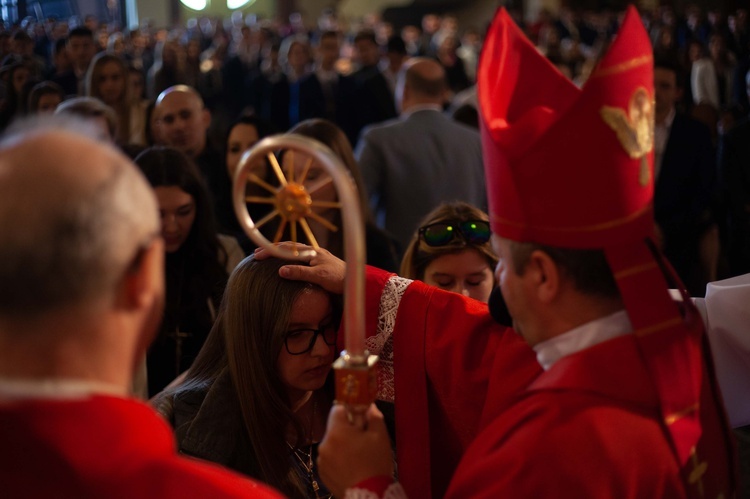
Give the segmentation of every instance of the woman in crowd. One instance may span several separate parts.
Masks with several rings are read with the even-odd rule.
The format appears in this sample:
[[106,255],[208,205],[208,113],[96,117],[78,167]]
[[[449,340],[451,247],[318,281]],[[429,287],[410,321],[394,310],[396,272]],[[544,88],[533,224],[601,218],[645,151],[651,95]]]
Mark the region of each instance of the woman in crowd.
[[[239,161],[244,153],[262,139],[274,133],[273,126],[267,121],[252,114],[242,116],[230,126],[226,141],[226,166],[231,186]],[[235,219],[233,227],[228,227],[228,232],[236,238],[245,252],[249,253],[255,248],[255,244],[250,240]],[[254,204],[248,204],[248,209],[253,220],[259,220],[269,212],[269,205]],[[249,184],[248,194],[257,195],[267,195],[268,193],[261,190],[253,191],[255,184]],[[270,172],[266,172],[266,181],[273,183],[273,179],[267,177]],[[225,194],[232,197],[231,190]]]
[[145,109],[139,105],[133,105],[129,96],[128,85],[129,74],[126,65],[119,57],[106,53],[99,53],[92,61],[89,67],[86,80],[86,94],[90,97],[98,98],[114,110],[118,117],[118,128],[116,138],[117,143],[121,145],[145,143]]
[[233,272],[228,283],[218,320],[197,359],[180,383],[157,396],[152,403],[174,427],[180,452],[218,463],[266,482],[293,498],[330,496],[318,476],[316,462],[318,443],[325,433],[326,421],[333,399],[331,370],[341,312],[338,298],[309,283],[279,278],[279,268],[288,262],[275,259],[257,261],[248,256]]
[[54,113],[57,107],[61,104],[64,99],[64,90],[57,84],[50,81],[43,81],[34,86],[29,94],[28,103],[28,114],[47,113]]
[[426,216],[407,248],[401,264],[400,275],[407,278],[416,279],[445,290],[463,294],[477,300],[487,302],[494,287],[494,269],[499,260],[490,246],[490,228],[487,214],[471,205],[461,202],[455,202],[441,205]]
[[[355,159],[349,142],[343,131],[332,122],[322,119],[310,119],[302,122],[291,129],[290,133],[312,138],[329,147],[349,171],[355,183],[359,197],[359,209],[362,214],[365,227],[367,263],[386,270],[396,271],[398,263],[397,252],[393,238],[376,226],[367,202],[366,191],[359,167]],[[323,223],[313,220],[308,220],[314,236],[320,245],[338,257],[343,258],[343,238],[341,209],[325,208],[317,213],[331,224],[335,225],[340,230],[332,231]],[[326,201],[338,201],[332,179],[322,165],[314,164],[310,167],[304,183],[308,189],[317,189],[313,195],[315,200]],[[305,166],[306,158],[297,153],[294,158],[296,173],[295,177],[299,178]]]
[[7,127],[11,121],[24,115],[26,110],[26,103],[22,101],[23,89],[31,75],[31,67],[28,61],[17,55],[12,54],[5,57],[0,68],[0,77],[5,83],[5,98],[0,100],[0,133]]
[[154,188],[159,205],[166,253],[166,307],[160,332],[147,355],[148,391],[150,395],[156,394],[192,364],[216,319],[216,314],[228,275],[244,255],[234,239],[217,234],[209,194],[200,174],[189,158],[179,151],[167,148],[154,147],[142,152],[135,161]]

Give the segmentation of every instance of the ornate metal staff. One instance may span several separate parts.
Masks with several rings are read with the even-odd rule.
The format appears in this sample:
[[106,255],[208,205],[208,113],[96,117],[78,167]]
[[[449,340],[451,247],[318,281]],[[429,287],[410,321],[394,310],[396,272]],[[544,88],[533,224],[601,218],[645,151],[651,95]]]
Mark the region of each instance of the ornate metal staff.
[[[316,220],[331,230],[339,229],[315,213],[314,207],[341,208],[344,233],[344,255],[347,263],[344,290],[345,349],[334,364],[336,383],[336,400],[347,407],[351,420],[365,421],[362,416],[375,398],[377,388],[375,370],[376,356],[370,355],[365,348],[365,315],[364,310],[365,288],[364,270],[365,260],[365,240],[363,222],[355,185],[347,169],[330,149],[317,141],[297,135],[278,135],[264,139],[244,154],[235,173],[233,192],[233,202],[236,215],[242,228],[254,242],[279,258],[292,260],[313,257],[319,246],[307,222],[308,218]],[[309,190],[303,185],[314,161],[324,167],[331,177],[341,202],[335,203],[314,200],[313,196],[322,186]],[[274,244],[282,238],[285,228],[289,227],[292,241],[297,244],[298,224],[313,249],[301,246],[290,251],[271,243],[258,229],[275,218],[281,219],[274,238]],[[300,176],[295,178],[294,161],[284,172],[275,155],[279,150],[288,154],[303,153],[308,158]],[[276,188],[252,172],[252,168],[266,161],[270,164],[279,184]],[[248,212],[247,203],[263,203],[272,205],[272,211],[256,223]],[[246,196],[248,182],[255,183],[267,192],[267,196]]]

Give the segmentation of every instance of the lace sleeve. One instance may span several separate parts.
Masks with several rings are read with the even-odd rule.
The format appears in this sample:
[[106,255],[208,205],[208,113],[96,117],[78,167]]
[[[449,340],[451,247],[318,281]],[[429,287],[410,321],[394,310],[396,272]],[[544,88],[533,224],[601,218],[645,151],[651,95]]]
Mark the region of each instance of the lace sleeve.
[[371,353],[379,356],[378,379],[378,399],[388,402],[395,402],[395,395],[393,353],[393,341],[392,336],[400,303],[406,289],[414,281],[395,276],[388,280],[383,290],[379,307],[378,326],[376,334],[366,339],[366,347]]
[[402,487],[398,482],[393,482],[385,491],[381,497],[376,493],[368,489],[354,488],[345,489],[344,499],[407,499],[406,493]]

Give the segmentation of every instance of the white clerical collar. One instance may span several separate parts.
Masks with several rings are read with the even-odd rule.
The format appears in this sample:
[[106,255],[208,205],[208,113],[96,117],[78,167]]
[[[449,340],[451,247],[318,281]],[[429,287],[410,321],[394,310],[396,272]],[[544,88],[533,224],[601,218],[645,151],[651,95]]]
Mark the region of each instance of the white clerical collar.
[[406,118],[415,113],[421,111],[429,110],[441,112],[444,110],[440,105],[428,104],[418,104],[420,105],[415,105],[411,107],[407,110],[402,113],[402,117]]
[[95,395],[105,395],[123,397],[128,395],[125,388],[112,384],[102,382],[73,379],[22,379],[0,378],[0,400],[4,401],[13,400],[36,399],[62,400],[71,399],[83,399]]
[[537,360],[545,371],[549,369],[560,359],[606,341],[632,332],[632,325],[625,309],[608,316],[600,318],[582,325],[564,333],[539,343],[533,347],[537,354]]

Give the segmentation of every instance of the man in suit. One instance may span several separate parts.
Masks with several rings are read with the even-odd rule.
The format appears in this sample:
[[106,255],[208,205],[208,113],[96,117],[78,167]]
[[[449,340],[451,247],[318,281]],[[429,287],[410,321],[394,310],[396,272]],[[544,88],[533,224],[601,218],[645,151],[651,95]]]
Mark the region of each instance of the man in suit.
[[211,113],[206,107],[200,94],[192,87],[185,85],[176,85],[165,90],[157,97],[154,111],[158,113],[159,127],[167,146],[180,150],[196,162],[207,183],[213,198],[216,218],[220,229],[224,230],[234,226],[235,218],[230,197],[231,183],[226,171],[223,157],[220,151],[212,145],[208,137],[208,130],[211,123]]
[[356,96],[357,132],[368,125],[381,122],[398,116],[395,105],[394,97],[387,80],[380,67],[381,49],[374,32],[369,30],[358,32],[354,39],[355,55],[360,68],[351,75],[356,87]]
[[354,83],[352,79],[339,73],[335,66],[339,58],[340,50],[339,34],[335,31],[326,31],[321,34],[314,47],[315,51],[315,70],[300,81],[300,120],[315,118],[323,118],[333,122],[343,130],[353,145],[356,143],[358,130],[356,124],[356,117],[354,111]]
[[715,184],[715,159],[710,133],[705,125],[689,117],[676,112],[675,103],[682,97],[679,85],[678,69],[670,62],[656,60],[654,73],[655,93],[655,159],[654,166],[655,180],[654,209],[656,222],[662,238],[663,251],[690,292],[694,296],[704,296],[706,283],[715,279],[716,258],[702,257],[701,248],[717,248],[718,236],[713,220],[711,206],[713,189]]
[[[737,124],[723,139],[722,143],[720,164],[721,172],[721,187],[727,203],[727,237],[728,247],[727,256],[731,275],[737,275],[750,272],[750,115]],[[750,98],[750,70],[744,78],[748,98]]]
[[150,407],[130,397],[130,387],[138,360],[143,357],[160,321],[164,299],[164,242],[159,235],[158,206],[152,189],[131,162],[112,147],[84,134],[88,125],[79,121],[53,122],[56,118],[45,118],[46,126],[12,132],[0,142],[0,223],[4,229],[0,238],[0,442],[0,481],[3,498],[44,497],[153,497],[278,498],[270,489],[219,467],[178,456],[172,431]]
[[399,118],[364,129],[356,150],[356,154],[379,226],[394,234],[402,249],[406,247],[421,219],[440,203],[461,200],[486,209],[486,198],[480,138],[478,132],[453,121],[441,112],[446,88],[445,71],[436,61],[424,58],[414,58],[407,62],[399,77],[396,94],[401,111]]
[[77,27],[70,32],[66,44],[66,51],[72,63],[72,68],[68,71],[54,77],[53,81],[61,86],[67,95],[84,95],[84,84],[89,65],[96,52],[93,35],[92,31],[85,27]]

